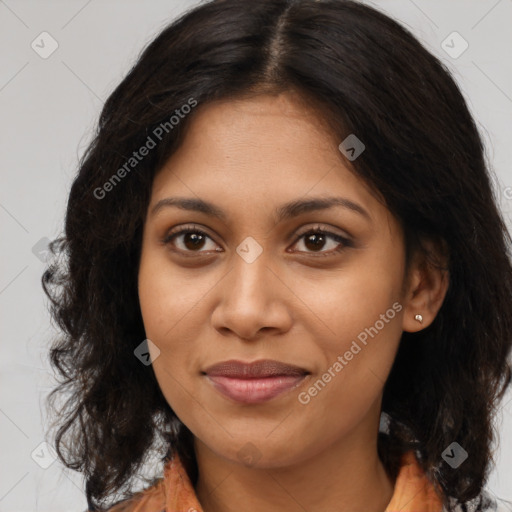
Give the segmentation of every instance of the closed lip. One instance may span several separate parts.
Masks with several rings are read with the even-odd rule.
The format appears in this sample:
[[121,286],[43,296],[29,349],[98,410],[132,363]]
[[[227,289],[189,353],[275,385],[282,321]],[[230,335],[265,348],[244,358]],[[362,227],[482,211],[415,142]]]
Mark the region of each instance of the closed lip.
[[266,359],[256,361],[248,362],[237,360],[230,360],[217,363],[205,369],[202,373],[212,376],[216,376],[227,377],[235,379],[251,379],[266,378],[282,376],[302,376],[310,373],[306,369],[293,365],[274,360]]

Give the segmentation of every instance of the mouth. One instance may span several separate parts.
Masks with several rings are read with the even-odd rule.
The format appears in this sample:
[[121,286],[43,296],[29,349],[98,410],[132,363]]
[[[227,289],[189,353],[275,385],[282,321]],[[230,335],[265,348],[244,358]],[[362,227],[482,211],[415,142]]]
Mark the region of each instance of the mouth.
[[211,366],[202,372],[213,385],[216,390],[226,397],[239,403],[254,404],[265,402],[293,389],[301,384],[310,372],[303,368],[273,360],[261,360],[248,363],[235,360],[229,360]]

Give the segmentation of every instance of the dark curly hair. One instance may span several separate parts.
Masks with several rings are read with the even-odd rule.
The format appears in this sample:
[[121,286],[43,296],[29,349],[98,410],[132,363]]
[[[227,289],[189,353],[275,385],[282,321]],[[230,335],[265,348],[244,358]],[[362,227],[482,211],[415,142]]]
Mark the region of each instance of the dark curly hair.
[[[129,484],[153,452],[163,464],[175,453],[180,454],[193,483],[197,475],[191,433],[170,408],[160,389],[151,366],[144,366],[134,355],[134,350],[146,338],[138,300],[137,279],[143,227],[154,175],[178,147],[195,113],[194,109],[171,128],[169,120],[183,105],[294,90],[341,141],[352,132],[365,142],[366,149],[351,165],[352,170],[375,190],[404,228],[407,255],[414,250],[425,251],[422,240],[438,240],[447,247],[450,282],[445,300],[433,324],[418,333],[403,333],[397,356],[384,389],[382,409],[389,419],[388,432],[379,432],[378,451],[390,475],[397,475],[401,453],[414,448],[424,471],[445,498],[462,503],[479,496],[487,480],[497,433],[492,418],[511,380],[512,286],[509,234],[498,209],[480,135],[461,92],[447,68],[398,23],[373,8],[349,0],[221,0],[198,5],[170,24],[143,50],[134,66],[104,104],[95,136],[82,157],[69,194],[63,235],[50,244],[53,257],[42,278],[43,289],[51,301],[51,315],[64,334],[51,346],[50,361],[62,379],[47,400],[53,406],[56,397],[68,393],[52,427],[59,426],[55,441],[58,456],[67,467],[84,473],[89,508],[103,511],[104,501],[124,489],[123,497],[132,496]],[[442,461],[441,453],[455,441],[471,455],[456,471]],[[160,126],[161,141],[127,173],[125,164]]]

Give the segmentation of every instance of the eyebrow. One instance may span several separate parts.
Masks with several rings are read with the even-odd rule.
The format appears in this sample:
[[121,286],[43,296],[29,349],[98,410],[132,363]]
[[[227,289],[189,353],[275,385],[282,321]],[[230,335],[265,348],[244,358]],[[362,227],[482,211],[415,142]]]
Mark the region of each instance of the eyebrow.
[[[360,205],[346,198],[340,197],[319,197],[315,198],[300,199],[289,202],[277,208],[274,213],[274,218],[277,223],[309,212],[318,211],[329,209],[337,206],[342,207],[357,213],[364,217],[371,222],[371,217],[367,211]],[[197,198],[167,197],[157,202],[151,210],[150,216],[155,216],[161,209],[169,207],[176,207],[183,210],[200,212],[219,219],[225,223],[227,219],[227,215],[222,209],[207,201]]]

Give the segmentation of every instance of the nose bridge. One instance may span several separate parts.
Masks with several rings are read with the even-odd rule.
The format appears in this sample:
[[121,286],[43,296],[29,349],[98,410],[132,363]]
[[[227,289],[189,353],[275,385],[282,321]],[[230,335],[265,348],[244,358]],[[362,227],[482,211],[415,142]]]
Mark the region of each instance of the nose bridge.
[[246,242],[244,241],[237,248],[237,254],[233,254],[232,269],[228,278],[229,292],[227,298],[233,308],[242,307],[246,303],[260,301],[259,307],[265,306],[265,295],[269,295],[273,291],[270,285],[270,277],[274,275],[268,267],[269,262],[266,254],[264,254],[263,249],[259,250],[253,246],[251,241]]
[[248,246],[249,251],[244,252],[245,246],[241,243],[233,257],[231,270],[222,282],[222,296],[213,314],[212,319],[214,326],[217,330],[229,330],[235,333],[240,337],[246,339],[253,338],[262,328],[274,328],[282,331],[290,327],[290,314],[284,302],[285,298],[275,275],[270,268],[269,259],[266,253],[262,252],[256,256],[254,252],[254,247]]

